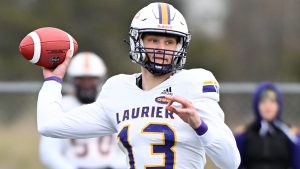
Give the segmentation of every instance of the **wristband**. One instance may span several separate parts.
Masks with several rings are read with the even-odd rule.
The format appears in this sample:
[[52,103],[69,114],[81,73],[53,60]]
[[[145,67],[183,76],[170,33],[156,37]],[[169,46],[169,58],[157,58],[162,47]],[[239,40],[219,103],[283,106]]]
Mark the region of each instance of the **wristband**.
[[58,83],[62,83],[62,79],[59,77],[55,76],[51,76],[45,79],[44,80],[44,81],[48,81],[52,80],[58,82]]
[[198,136],[199,135],[200,136],[206,133],[208,129],[208,127],[206,123],[202,120],[202,122],[200,126],[198,128],[194,129]]

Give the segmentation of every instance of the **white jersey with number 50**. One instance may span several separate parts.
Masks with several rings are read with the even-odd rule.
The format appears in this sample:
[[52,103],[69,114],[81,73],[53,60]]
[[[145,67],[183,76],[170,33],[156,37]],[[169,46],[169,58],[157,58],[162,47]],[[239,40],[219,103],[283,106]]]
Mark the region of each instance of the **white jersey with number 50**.
[[[177,72],[168,79],[154,88],[148,91],[141,90],[136,84],[136,78],[141,74],[127,75],[118,75],[109,79],[103,87],[99,97],[95,103],[78,108],[66,113],[62,113],[61,104],[61,84],[55,81],[46,81],[40,91],[38,103],[38,124],[39,132],[47,136],[66,138],[71,137],[83,138],[117,133],[120,145],[126,154],[130,169],[203,169],[206,161],[205,154],[207,154],[218,167],[224,169],[233,169],[238,167],[240,158],[232,132],[230,130],[224,122],[224,114],[218,103],[219,99],[219,86],[212,73],[203,69],[193,69],[191,70],[182,70]],[[184,97],[190,100],[196,108],[201,118],[208,125],[208,130],[200,135],[177,115],[164,109],[168,101],[163,97],[166,95],[176,95]],[[175,106],[179,106],[175,102]]]
[[[105,168],[109,167],[115,169],[123,169],[127,168],[127,163],[125,155],[120,149],[117,145],[116,141],[116,137],[113,135],[108,135],[95,138],[81,139],[61,139],[46,137],[41,137],[40,144],[40,157],[42,161],[45,165],[51,169],[96,169]],[[64,96],[62,100],[63,111],[69,111],[82,105],[74,96]]]

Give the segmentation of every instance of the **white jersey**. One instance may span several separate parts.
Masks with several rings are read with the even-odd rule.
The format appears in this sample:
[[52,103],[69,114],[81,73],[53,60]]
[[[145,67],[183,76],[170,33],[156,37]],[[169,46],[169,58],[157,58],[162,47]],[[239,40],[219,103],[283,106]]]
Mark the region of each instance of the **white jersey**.
[[[127,163],[125,154],[121,151],[117,144],[116,137],[112,135],[108,135],[95,138],[81,139],[61,139],[46,137],[42,136],[40,142],[40,159],[48,168],[53,169],[97,169],[104,168],[123,169],[127,168]],[[65,112],[69,111],[73,109],[82,105],[75,96],[64,96],[62,100],[62,107]]]
[[[73,137],[82,138],[98,136],[117,133],[120,146],[127,155],[127,159],[129,163],[129,168],[134,169],[140,169],[152,167],[171,169],[203,169],[206,161],[205,154],[207,154],[218,167],[224,169],[232,169],[237,168],[240,162],[240,156],[232,133],[224,122],[224,114],[218,103],[219,99],[219,86],[212,73],[203,69],[180,70],[165,81],[149,91],[143,91],[136,84],[136,78],[141,74],[127,75],[118,75],[109,79],[103,87],[99,97],[96,102],[73,110],[68,113],[62,113],[61,104],[61,84],[55,81],[46,81],[43,86],[40,92],[38,102],[38,129],[40,133],[47,136],[65,138]],[[166,110],[165,107],[168,101],[162,96],[167,95],[175,95],[182,96],[190,100],[198,111],[201,119],[207,124],[208,129],[203,135],[198,135],[193,128],[192,128],[175,114]]]

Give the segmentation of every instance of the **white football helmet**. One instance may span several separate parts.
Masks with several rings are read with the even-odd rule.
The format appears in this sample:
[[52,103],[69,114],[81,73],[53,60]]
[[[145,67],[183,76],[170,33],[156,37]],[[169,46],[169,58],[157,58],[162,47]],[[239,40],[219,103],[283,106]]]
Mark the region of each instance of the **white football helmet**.
[[104,79],[106,77],[106,73],[107,69],[106,66],[103,61],[99,56],[94,53],[90,52],[81,52],[74,56],[73,57],[69,66],[67,73],[69,77],[75,77],[90,76],[102,78]]
[[75,55],[72,59],[67,72],[69,80],[71,83],[73,87],[76,98],[83,104],[87,104],[91,103],[95,101],[103,83],[106,78],[106,67],[104,63],[101,58],[97,55],[93,53],[89,52],[82,52]]
[[[182,69],[186,61],[186,50],[189,44],[191,37],[185,19],[181,13],[171,5],[166,3],[155,2],[157,3],[152,3],[140,10],[135,16],[132,21],[130,30],[129,34],[130,46],[130,57],[133,62],[139,64],[155,75],[162,75],[173,71]],[[172,64],[170,65],[156,63],[150,62],[147,57],[147,53],[143,44],[142,37],[142,33],[154,33],[161,34],[174,35],[178,37],[177,49],[174,51],[164,50],[164,56],[171,52],[173,57]],[[155,54],[156,49],[152,49],[154,54]]]

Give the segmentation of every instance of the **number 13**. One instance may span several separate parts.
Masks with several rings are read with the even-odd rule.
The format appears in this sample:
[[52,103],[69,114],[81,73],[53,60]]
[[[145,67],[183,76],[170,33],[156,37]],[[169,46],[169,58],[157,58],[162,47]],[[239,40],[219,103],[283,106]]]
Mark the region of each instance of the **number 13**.
[[[159,164],[151,165],[144,166],[145,169],[174,169],[175,167],[176,151],[175,153],[174,148],[176,144],[176,137],[175,132],[168,124],[154,123],[150,123],[143,128],[141,132],[143,134],[160,134],[162,137],[162,143],[152,144],[151,145],[151,154],[154,155],[162,155],[163,157],[163,164]],[[126,149],[128,153],[130,169],[136,169],[135,165],[135,161],[132,149],[132,147],[129,140],[129,130],[130,126],[125,126],[123,128],[118,135],[119,140]]]

